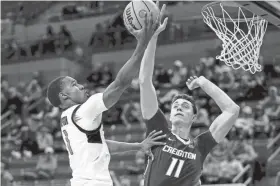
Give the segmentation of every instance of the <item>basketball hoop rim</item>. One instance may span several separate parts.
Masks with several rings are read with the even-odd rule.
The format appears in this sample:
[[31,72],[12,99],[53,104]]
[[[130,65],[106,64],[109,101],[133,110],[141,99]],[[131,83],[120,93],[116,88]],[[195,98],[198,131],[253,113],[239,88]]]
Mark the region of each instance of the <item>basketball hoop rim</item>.
[[[202,7],[202,11],[201,12],[204,17],[203,13],[208,7],[212,7],[218,4],[219,5],[221,6],[222,3],[222,6],[234,7],[239,8],[243,8],[251,12],[251,11],[242,6],[240,6],[236,3],[224,1],[215,1],[217,2],[212,2],[207,4]],[[214,16],[219,19],[224,19],[224,21],[229,22],[233,22],[231,21],[237,22],[241,22],[252,21],[252,20],[260,22],[258,21],[266,20],[257,15],[252,18],[247,18],[237,19],[235,18],[236,19],[223,18]],[[254,15],[256,15],[253,12],[251,13]],[[208,16],[204,16],[208,18],[210,17]]]

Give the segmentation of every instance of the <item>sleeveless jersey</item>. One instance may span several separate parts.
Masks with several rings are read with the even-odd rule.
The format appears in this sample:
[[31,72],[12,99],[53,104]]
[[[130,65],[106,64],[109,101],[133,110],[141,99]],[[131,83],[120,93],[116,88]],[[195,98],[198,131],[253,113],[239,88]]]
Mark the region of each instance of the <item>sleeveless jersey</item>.
[[192,140],[187,141],[174,134],[168,129],[167,122],[163,114],[159,108],[157,113],[150,120],[146,121],[147,127],[147,134],[154,130],[161,130],[168,136],[163,140],[167,144],[163,146],[157,146],[152,148],[152,152],[154,156],[153,160],[149,159],[146,171],[145,172],[145,186],[168,186],[172,185],[181,186],[201,186],[200,178],[202,171],[203,163],[207,155],[212,148],[217,144],[211,135],[210,131],[203,133]]
[[110,155],[108,147],[105,141],[103,127],[101,123],[102,114],[99,115],[97,119],[94,120],[94,122],[99,122],[99,127],[92,131],[86,131],[76,124],[73,117],[76,111],[81,105],[76,105],[69,108],[62,113],[61,118],[61,128],[63,139],[68,151],[69,157],[69,161],[72,172],[71,186],[82,185],[88,185],[88,183],[101,186],[111,186],[113,185],[109,170]]

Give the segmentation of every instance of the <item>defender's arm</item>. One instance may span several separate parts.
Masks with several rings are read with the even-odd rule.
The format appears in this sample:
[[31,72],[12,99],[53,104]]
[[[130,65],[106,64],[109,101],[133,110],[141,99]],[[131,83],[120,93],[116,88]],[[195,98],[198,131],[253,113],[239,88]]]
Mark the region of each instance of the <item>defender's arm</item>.
[[222,141],[227,134],[229,132],[237,118],[238,117],[240,108],[239,107],[229,96],[218,87],[214,84],[202,76],[200,77],[199,78],[200,86],[217,104],[223,113],[217,117],[211,125],[209,129],[213,137],[218,143]]
[[155,38],[152,38],[145,52],[140,69],[139,77],[140,91],[140,98],[141,108],[142,114],[144,119],[148,120],[152,118],[156,113],[158,109],[158,103],[156,91],[154,86],[152,82],[154,67],[154,63],[155,53],[156,49],[157,37],[153,37]]

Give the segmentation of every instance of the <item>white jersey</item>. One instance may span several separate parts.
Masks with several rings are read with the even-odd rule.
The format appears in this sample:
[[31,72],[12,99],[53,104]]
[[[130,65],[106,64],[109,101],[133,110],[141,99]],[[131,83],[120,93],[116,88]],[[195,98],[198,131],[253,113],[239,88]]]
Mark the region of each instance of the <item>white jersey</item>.
[[[76,105],[69,108],[62,113],[61,118],[61,130],[63,135],[63,139],[68,151],[69,157],[70,165],[72,172],[71,186],[84,186],[89,185],[96,186],[94,185],[103,186],[111,186],[113,185],[109,170],[110,155],[108,147],[105,141],[103,127],[101,124],[102,112],[107,109],[104,105],[102,98],[102,94],[95,94],[85,103],[81,105]],[[91,116],[85,114],[87,112],[83,110],[90,104],[95,104],[95,109],[97,108],[96,115],[94,116],[94,111],[90,107],[92,113]],[[88,126],[98,126],[93,130],[84,130],[90,127]],[[92,115],[94,118],[90,118]]]

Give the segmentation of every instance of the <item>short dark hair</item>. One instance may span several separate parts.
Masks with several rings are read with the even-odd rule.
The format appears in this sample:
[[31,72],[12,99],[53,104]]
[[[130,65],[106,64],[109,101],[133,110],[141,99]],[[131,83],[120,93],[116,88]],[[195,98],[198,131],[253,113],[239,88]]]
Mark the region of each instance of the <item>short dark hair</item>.
[[178,99],[183,99],[188,101],[192,103],[193,110],[194,114],[197,114],[197,109],[195,103],[195,101],[193,97],[186,94],[179,94],[175,96],[174,96],[172,100],[172,104]]
[[65,77],[66,76],[61,76],[59,77],[58,77],[51,81],[48,86],[47,91],[47,97],[52,105],[55,107],[59,107],[59,106],[61,103],[59,96],[59,94],[61,91],[63,87],[63,83],[62,81]]

